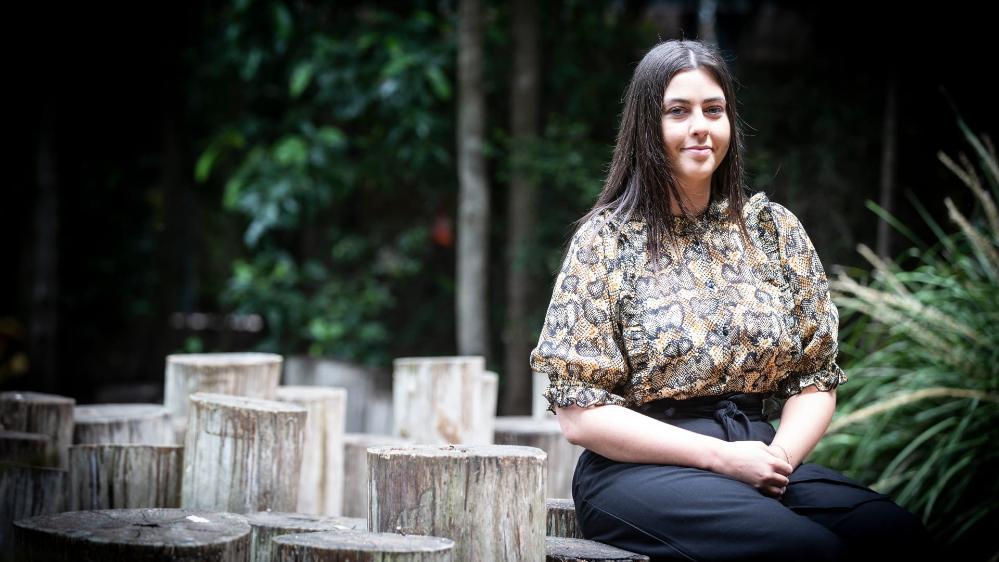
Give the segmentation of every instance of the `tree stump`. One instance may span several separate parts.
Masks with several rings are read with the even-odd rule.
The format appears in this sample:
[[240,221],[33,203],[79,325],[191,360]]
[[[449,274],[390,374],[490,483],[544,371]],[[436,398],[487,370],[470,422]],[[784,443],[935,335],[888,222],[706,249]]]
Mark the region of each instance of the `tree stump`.
[[246,562],[249,553],[250,527],[242,517],[235,514],[175,509],[114,509],[116,510],[75,511],[20,520],[15,523],[18,554],[26,560],[61,562],[129,562],[133,561],[194,562]]
[[192,396],[184,455],[181,505],[185,508],[245,513],[268,510],[293,512],[297,504],[306,412],[304,407],[288,403],[227,395],[197,393]]
[[277,400],[297,404],[304,407],[307,411],[297,512],[301,513],[338,516],[342,513],[344,486],[344,439],[346,420],[346,390],[341,388],[298,386],[284,386],[277,389]]
[[360,561],[383,562],[448,562],[462,560],[451,555],[455,544],[451,539],[430,536],[349,531],[347,532],[330,532],[284,535],[273,539],[273,559],[277,562],[349,562]]
[[546,535],[550,537],[575,538],[584,538],[579,528],[578,521],[576,516],[575,505],[572,499],[556,499],[550,498],[546,500],[547,521],[546,526]]
[[494,421],[495,443],[536,447],[545,451],[548,456],[548,486],[546,497],[572,498],[572,477],[579,458],[583,451],[582,447],[572,444],[566,440],[556,419],[552,418],[536,418],[529,416],[500,416]]
[[0,431],[0,462],[4,462],[42,467],[51,466],[58,462],[49,436],[41,434],[15,431]]
[[462,357],[423,357],[395,359],[393,379],[394,435],[410,439],[415,443],[428,444],[492,444],[492,428],[484,424],[486,416],[483,410],[488,401],[482,397],[484,386],[484,358],[480,356]]
[[361,517],[366,518],[368,513],[368,478],[367,451],[369,447],[392,445],[406,445],[411,443],[408,439],[383,435],[349,433],[344,436],[344,490],[342,515],[350,517]]
[[532,417],[546,419],[555,419],[555,415],[547,410],[549,403],[543,394],[551,382],[548,374],[532,371]]
[[282,384],[290,386],[322,386],[346,389],[348,395],[346,432],[355,433],[390,434],[393,430],[392,399],[392,376],[389,370],[372,368],[349,362],[327,358],[317,358],[302,356],[287,356],[283,362]]
[[13,546],[13,522],[19,519],[61,512],[65,510],[66,470],[26,466],[0,463],[0,554],[12,552]]
[[265,353],[210,353],[206,354],[175,354],[167,356],[164,395],[164,403],[170,414],[176,437],[176,443],[185,443],[184,433],[187,421],[190,395],[198,392],[226,394],[272,400],[280,380],[282,361],[281,355]]
[[366,519],[341,517],[329,517],[295,513],[286,513],[263,511],[247,515],[246,518],[252,529],[251,534],[251,553],[250,562],[269,562],[274,559],[272,555],[272,540],[278,536],[292,534],[329,531],[367,531]]
[[649,557],[598,542],[574,538],[546,537],[546,562],[594,562],[617,561],[648,561]]
[[535,448],[504,445],[414,445],[406,447],[373,447],[368,450],[369,478],[369,529],[378,532],[397,532],[445,537],[455,540],[455,560],[541,560],[544,550],[545,524],[545,452]]
[[73,428],[73,411],[76,401],[71,398],[55,395],[31,392],[10,391],[0,393],[0,429],[4,430],[43,434],[51,439],[50,450],[47,456],[55,460],[51,466],[64,469],[68,468],[68,449],[72,442]]
[[150,445],[93,444],[71,446],[70,451],[68,509],[72,511],[127,508],[176,508],[180,506],[180,496],[182,473],[182,447],[173,445]]
[[76,406],[74,412],[74,430],[73,443],[78,444],[133,444],[156,445],[173,445],[175,437],[171,426],[169,412],[164,406],[156,404],[93,404]]
[[480,419],[477,425],[483,433],[488,433],[486,444],[493,444],[494,426],[497,412],[498,392],[498,383],[499,377],[497,373],[490,371],[484,371],[481,376],[480,381],[481,386],[480,397],[482,401],[482,406],[480,410]]

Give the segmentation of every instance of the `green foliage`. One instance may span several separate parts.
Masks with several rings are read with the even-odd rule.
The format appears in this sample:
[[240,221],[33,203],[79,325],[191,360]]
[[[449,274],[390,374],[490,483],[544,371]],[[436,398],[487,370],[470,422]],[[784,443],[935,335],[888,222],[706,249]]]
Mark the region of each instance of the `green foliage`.
[[[431,254],[428,216],[453,189],[452,132],[453,101],[450,83],[455,55],[451,17],[415,6],[403,13],[363,6],[351,10],[322,5],[236,2],[228,4],[209,24],[213,30],[201,95],[206,111],[225,115],[203,149],[194,171],[198,182],[224,182],[223,208],[245,219],[245,256],[235,262],[222,302],[239,311],[262,313],[267,322],[267,335],[260,347],[285,353],[306,352],[368,362],[387,362],[387,344],[400,285],[425,272]],[[227,92],[235,107],[212,107],[213,93]],[[441,291],[439,306],[448,306],[452,299]]]
[[949,233],[914,202],[939,239],[934,245],[926,245],[879,206],[869,204],[917,245],[899,259],[915,260],[916,266],[905,271],[896,263],[885,263],[864,245],[858,248],[875,270],[859,281],[842,272],[830,283],[836,302],[844,312],[847,328],[843,334],[845,354],[859,359],[846,366],[852,380],[840,390],[839,414],[811,460],[841,468],[921,516],[939,540],[971,552],[975,545],[985,544],[999,517],[999,486],[994,476],[999,468],[999,452],[992,438],[999,423],[999,332],[995,328],[999,319],[999,213],[996,209],[999,181],[995,151],[984,146],[961,122],[989,185],[984,188],[972,163],[962,156],[963,168],[941,153],[940,159],[970,188],[981,205],[981,214],[974,220],[965,217],[947,197],[945,201],[958,231]]

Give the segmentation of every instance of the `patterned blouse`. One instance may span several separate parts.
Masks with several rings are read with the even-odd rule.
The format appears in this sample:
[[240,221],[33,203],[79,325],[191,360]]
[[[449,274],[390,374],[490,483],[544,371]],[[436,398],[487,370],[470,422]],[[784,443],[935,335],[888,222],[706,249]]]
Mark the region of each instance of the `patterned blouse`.
[[550,383],[544,394],[552,413],[556,407],[614,404],[633,408],[659,398],[682,399],[735,392],[760,393],[772,400],[789,398],[811,384],[825,392],[849,380],[837,364],[839,313],[829,294],[827,278],[819,257],[797,216],[759,191],[747,200],[742,211],[753,243],[746,247],[737,225],[724,221],[728,200],[713,201],[697,218],[673,217],[679,231],[679,258],[669,244],[664,245],[660,271],[655,272],[645,245],[647,232],[643,220],[634,219],[625,224],[607,220],[608,210],[595,216],[576,231],[557,278],[538,344],[529,357],[531,370],[549,375]]

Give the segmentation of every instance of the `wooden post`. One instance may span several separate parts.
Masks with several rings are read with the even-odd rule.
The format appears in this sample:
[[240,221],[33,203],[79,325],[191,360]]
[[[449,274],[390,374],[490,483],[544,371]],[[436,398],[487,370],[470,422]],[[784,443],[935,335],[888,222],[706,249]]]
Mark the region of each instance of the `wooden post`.
[[584,538],[579,528],[578,521],[576,516],[575,505],[573,499],[558,499],[548,498],[546,501],[547,521],[546,526],[546,536],[551,536],[567,538]]
[[293,512],[297,504],[306,412],[305,408],[293,404],[228,395],[197,393],[190,397],[191,405],[185,446],[181,504],[183,508],[216,510],[237,513],[245,513],[268,510]]
[[545,452],[535,448],[504,445],[414,445],[405,447],[373,447],[368,450],[369,478],[369,529],[378,532],[396,532],[446,537],[455,541],[455,559],[501,561],[539,560],[543,557],[545,530]]
[[54,449],[51,445],[51,438],[47,435],[15,431],[0,431],[0,462],[4,462],[42,467],[55,465],[58,461]]
[[51,438],[50,458],[56,459],[52,466],[64,469],[68,468],[68,448],[71,444],[73,431],[73,409],[75,405],[75,399],[62,396],[31,392],[10,391],[0,393],[0,429],[4,430],[44,434]]
[[572,498],[572,479],[576,464],[583,451],[582,447],[572,444],[566,440],[556,419],[552,418],[536,418],[529,416],[500,416],[494,421],[495,443],[536,447],[545,451],[548,456],[548,487],[546,497]]
[[20,520],[15,523],[17,554],[25,560],[43,560],[47,562],[156,562],[191,561],[246,562],[249,552],[250,528],[243,517],[234,514],[174,509],[118,509],[114,510],[75,511]]
[[342,513],[344,486],[344,442],[347,394],[345,389],[337,388],[298,386],[284,386],[277,389],[277,400],[297,404],[304,407],[307,411],[297,513],[338,516]]
[[649,561],[649,557],[631,552],[599,542],[574,538],[546,537],[546,562],[571,562],[640,561]]
[[170,414],[164,406],[156,404],[93,404],[76,406],[74,412],[74,432],[73,443],[78,444],[133,444],[156,445],[174,445],[175,439],[170,423]]
[[273,539],[273,560],[277,562],[348,562],[361,561],[394,562],[448,562],[462,560],[456,557],[452,558],[452,552],[455,543],[449,539],[430,536],[345,531],[283,535]]
[[13,522],[19,519],[64,511],[66,503],[65,498],[66,474],[65,470],[0,463],[0,553],[10,553],[13,548]]
[[127,508],[176,508],[180,506],[180,495],[182,471],[182,446],[169,445],[86,444],[70,447],[69,494],[69,510],[85,510]]
[[483,427],[484,415],[482,410],[486,402],[482,397],[485,361],[481,356],[462,357],[432,357],[398,358],[394,361],[393,385],[394,435],[410,439],[415,443],[428,444],[491,444],[492,434],[488,427]]
[[497,412],[498,394],[498,383],[499,377],[497,373],[490,371],[483,371],[480,381],[481,386],[480,397],[482,401],[482,406],[480,410],[480,419],[477,425],[478,429],[485,435],[479,438],[483,444],[493,444],[494,430],[494,424]]
[[392,436],[349,433],[344,436],[344,490],[342,515],[346,516],[366,518],[368,513],[368,478],[367,449],[371,447],[389,445],[403,445],[410,444],[409,440]]
[[554,419],[556,416],[547,410],[549,404],[547,400],[543,395],[544,392],[550,384],[550,380],[548,374],[532,371],[532,416],[536,418],[541,418]]
[[269,562],[274,559],[272,555],[272,540],[276,537],[281,535],[328,531],[367,531],[366,519],[341,517],[329,517],[295,513],[286,513],[265,511],[249,514],[245,517],[252,528],[251,535],[251,551],[250,562]]
[[189,396],[197,392],[226,394],[272,400],[280,380],[282,361],[281,355],[265,353],[210,353],[206,354],[175,354],[167,356],[165,378],[164,403],[170,413],[176,436],[176,443],[184,443],[184,432],[188,416]]

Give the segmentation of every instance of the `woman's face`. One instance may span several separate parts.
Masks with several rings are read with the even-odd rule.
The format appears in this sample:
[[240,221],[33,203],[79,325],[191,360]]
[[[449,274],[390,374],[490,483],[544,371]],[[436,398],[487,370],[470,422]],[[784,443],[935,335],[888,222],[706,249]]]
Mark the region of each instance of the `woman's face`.
[[[724,159],[730,143],[731,132],[723,90],[708,72],[700,68],[677,73],[667,86],[664,98],[664,109],[662,121],[662,131],[668,157],[674,169],[674,173],[683,187],[694,192],[710,192],[710,177]],[[707,146],[707,150],[692,150],[697,146]]]

